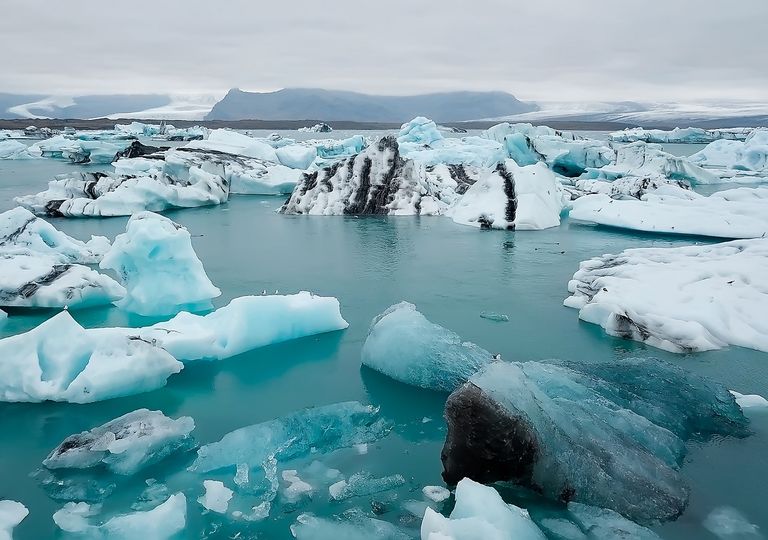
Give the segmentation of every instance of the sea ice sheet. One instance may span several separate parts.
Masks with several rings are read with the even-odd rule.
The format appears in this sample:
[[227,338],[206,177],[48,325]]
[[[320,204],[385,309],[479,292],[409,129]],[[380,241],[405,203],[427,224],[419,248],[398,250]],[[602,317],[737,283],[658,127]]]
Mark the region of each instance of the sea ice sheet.
[[604,255],[583,262],[567,286],[572,296],[565,300],[565,305],[579,310],[579,319],[602,326],[611,335],[637,340],[673,352],[705,351],[735,345],[768,352],[768,323],[762,315],[768,302],[768,239],[754,239],[699,246],[630,249],[617,254]]

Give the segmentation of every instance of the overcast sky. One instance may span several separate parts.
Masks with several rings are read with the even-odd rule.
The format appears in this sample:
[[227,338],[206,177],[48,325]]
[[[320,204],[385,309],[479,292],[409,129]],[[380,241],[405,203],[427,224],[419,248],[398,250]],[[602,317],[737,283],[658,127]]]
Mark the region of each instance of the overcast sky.
[[768,101],[768,0],[715,1],[711,0],[380,0],[133,0],[124,3],[105,0],[2,0],[0,42],[0,91],[53,94],[209,92],[223,94],[230,86],[255,91],[294,87],[318,87],[386,94],[403,94],[447,90],[505,90],[525,99],[567,101],[594,100],[743,100]]

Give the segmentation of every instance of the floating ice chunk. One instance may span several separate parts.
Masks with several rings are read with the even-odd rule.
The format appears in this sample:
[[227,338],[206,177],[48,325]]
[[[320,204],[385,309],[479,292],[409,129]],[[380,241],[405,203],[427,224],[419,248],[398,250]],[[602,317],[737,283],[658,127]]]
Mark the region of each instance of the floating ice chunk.
[[768,400],[762,396],[754,394],[746,395],[731,390],[730,392],[734,397],[738,405],[743,409],[768,409]]
[[302,514],[298,516],[295,524],[291,525],[291,533],[298,540],[411,540],[411,536],[390,523],[367,517],[360,510],[345,513],[345,519],[320,518],[310,514]]
[[690,190],[690,186],[686,181],[672,180],[662,177],[647,177],[625,176],[612,181],[587,179],[580,179],[575,182],[575,189],[588,194],[603,194],[615,199],[622,199],[627,198],[642,199],[644,195],[655,192],[670,186],[685,190]]
[[305,144],[311,144],[316,148],[317,156],[312,168],[321,169],[341,160],[345,158],[353,156],[363,151],[368,145],[368,140],[364,137],[360,135],[356,135],[342,140],[331,139],[315,140],[305,141]]
[[768,128],[756,129],[748,136],[744,142],[736,141],[719,140],[711,143],[699,152],[689,157],[690,161],[706,168],[710,168],[716,174],[721,174],[730,170],[748,172],[760,172],[768,175]]
[[518,167],[513,160],[507,160],[504,164],[500,164],[491,172],[472,185],[448,212],[454,222],[487,229],[526,230],[535,230],[555,227],[560,224],[560,215],[565,205],[565,197],[560,184],[550,170],[543,164],[530,165],[525,167]]
[[162,412],[139,409],[115,419],[99,427],[68,437],[53,450],[42,464],[49,469],[90,468],[103,464],[117,474],[130,475],[175,453],[186,451],[196,446],[194,439],[190,435],[195,426],[192,417],[182,417],[176,420],[166,417]]
[[730,507],[719,507],[711,511],[703,522],[704,527],[714,535],[722,540],[751,539],[758,540],[763,538],[757,525],[753,524],[742,514],[734,508]]
[[101,268],[114,270],[120,277],[127,291],[126,296],[115,304],[122,309],[147,316],[173,315],[181,311],[200,311],[212,308],[211,299],[220,295],[221,291],[212,284],[192,246],[188,230],[167,218],[151,212],[141,212],[132,216],[126,225],[126,233],[117,236],[111,249],[100,263]]
[[144,510],[148,510],[157,506],[161,503],[168,499],[171,494],[167,486],[154,479],[147,479],[145,482],[147,486],[139,496],[136,502],[131,505],[131,509],[140,511]]
[[708,130],[700,128],[675,128],[670,131],[655,129],[646,129],[638,127],[609,133],[610,140],[617,142],[631,142],[642,141],[648,143],[705,144],[721,139],[734,140],[744,140],[755,128],[733,128]]
[[450,392],[467,380],[476,371],[493,360],[492,354],[470,342],[463,342],[457,334],[426,319],[413,304],[402,302],[391,307],[374,319],[363,347],[361,355],[363,364],[401,382],[424,388]]
[[597,540],[615,540],[619,538],[624,538],[636,540],[660,540],[659,536],[654,532],[623,517],[615,511],[572,502],[568,506],[569,517],[577,524],[586,535],[585,538]]
[[434,122],[424,117],[418,117],[403,125],[397,138],[398,145],[403,156],[428,166],[443,164],[455,165],[460,164],[485,167],[491,167],[504,160],[506,156],[502,147],[498,142],[479,137],[444,138]]
[[442,455],[445,479],[449,484],[465,476],[484,482],[511,481],[528,486],[555,500],[574,501],[612,509],[633,520],[646,521],[677,518],[687,504],[688,490],[677,470],[685,454],[685,441],[694,436],[701,440],[713,435],[746,436],[747,420],[726,388],[674,366],[649,359],[625,359],[608,362],[528,362],[523,364],[496,362],[485,367],[449,397],[446,406],[448,433]]
[[444,140],[443,136],[438,129],[434,121],[424,117],[417,117],[412,120],[402,125],[397,138],[399,144],[415,143],[421,145],[430,145],[438,141]]
[[71,237],[60,231],[44,220],[36,217],[28,210],[21,207],[17,207],[13,209],[0,214],[0,248],[27,248],[34,251],[46,254],[55,254],[66,258],[67,262],[86,264],[98,263],[110,248],[110,241],[105,237],[93,235],[87,243]]
[[377,409],[354,402],[345,402],[326,406],[306,409],[280,418],[238,429],[225,435],[221,441],[203,446],[198,450],[198,457],[189,469],[201,473],[232,468],[244,463],[253,466],[259,466],[271,457],[279,462],[308,454],[312,448],[320,452],[327,452],[365,442],[372,442],[386,436],[390,429],[388,423],[379,417]]
[[546,126],[533,126],[529,124],[516,124],[502,123],[490,128],[483,133],[482,137],[501,143],[507,156],[521,166],[531,165],[543,161],[555,172],[568,176],[577,176],[590,168],[598,168],[607,165],[615,160],[615,152],[605,142],[583,138],[566,131],[555,130]]
[[179,360],[222,359],[237,355],[252,349],[303,337],[348,328],[348,323],[341,317],[338,299],[331,297],[318,297],[306,291],[294,295],[278,296],[249,296],[236,298],[227,305],[205,316],[182,312],[169,321],[135,330],[125,329],[120,330],[129,335],[137,335],[160,346]]
[[54,252],[44,253],[24,248],[5,249],[0,246],[0,305],[22,307],[61,308],[67,307],[73,309],[108,304],[123,297],[126,290],[110,277],[100,274],[88,267],[77,264],[71,264],[66,256]]
[[328,133],[333,131],[332,127],[325,123],[319,123],[309,127],[302,127],[297,130],[300,132]]
[[459,482],[456,488],[456,504],[448,519],[431,508],[427,508],[421,526],[421,540],[545,540],[545,536],[531,519],[527,511],[513,505],[506,504],[496,490],[465,478]]
[[306,496],[312,495],[313,487],[298,476],[298,471],[294,469],[295,470],[284,470],[281,474],[283,481],[289,485],[283,490],[283,497],[289,502],[295,502]]
[[378,478],[366,472],[360,472],[350,476],[348,480],[342,480],[334,484],[329,487],[329,494],[332,499],[339,501],[348,499],[354,497],[366,496],[381,492],[390,490],[405,484],[405,478],[401,475],[397,474]]
[[588,195],[573,201],[570,217],[576,220],[627,229],[659,233],[697,235],[727,238],[761,238],[768,234],[768,188],[739,188],[718,192],[706,197],[687,190],[666,190],[644,195],[641,200],[615,200],[605,195]]
[[183,493],[176,493],[152,510],[142,511],[116,516],[99,525],[93,524],[91,518],[98,512],[85,503],[69,503],[53,515],[53,519],[57,526],[64,531],[88,538],[110,540],[135,540],[141,538],[156,540],[164,540],[172,538],[184,529],[186,522],[186,499]]
[[579,309],[579,319],[602,326],[610,335],[641,341],[672,352],[704,351],[736,345],[768,352],[768,322],[761,316],[768,301],[768,239],[755,239],[700,246],[630,249],[616,255],[605,255],[582,262],[567,287],[572,296],[565,300],[564,305]]
[[101,334],[83,329],[65,310],[29,332],[0,340],[0,401],[42,401],[46,400],[85,403],[141,393],[163,387],[169,376],[182,370],[183,365],[162,349],[148,342],[109,332]]
[[691,162],[687,158],[675,156],[663,151],[658,145],[636,142],[618,148],[616,152],[616,161],[600,168],[589,168],[584,177],[595,179],[613,180],[624,177],[649,178],[663,178],[676,181],[683,181],[695,184],[710,184],[719,182],[718,177],[712,173]]
[[211,131],[207,139],[192,141],[183,147],[184,149],[197,150],[209,150],[221,152],[259,159],[276,163],[280,162],[274,148],[262,141],[237,132],[226,129],[216,129]]
[[0,540],[12,540],[12,533],[14,528],[24,520],[30,511],[22,504],[18,502],[10,500],[0,500]]
[[424,496],[433,501],[438,503],[442,502],[450,497],[450,491],[444,487],[440,486],[426,486],[422,488]]
[[39,156],[31,154],[28,149],[27,145],[15,140],[4,140],[0,139],[0,160],[34,159]]
[[307,170],[317,158],[317,149],[313,146],[294,144],[284,146],[276,149],[276,154],[279,161],[282,165],[295,169]]
[[39,193],[15,198],[16,202],[36,214],[57,217],[94,217],[123,216],[146,210],[158,212],[172,208],[183,208],[222,204],[229,199],[229,187],[225,179],[217,173],[212,173],[197,167],[192,167],[187,172],[187,176],[181,179],[168,174],[159,173],[135,176],[112,176],[101,173],[72,173],[60,175],[49,183],[47,190]]
[[229,501],[233,498],[234,492],[226,487],[221,481],[206,480],[202,483],[206,492],[197,500],[201,505],[208,510],[217,513],[222,514],[226,513],[229,505]]
[[508,322],[509,318],[507,315],[493,312],[488,312],[484,311],[480,313],[480,317],[489,320],[497,322]]

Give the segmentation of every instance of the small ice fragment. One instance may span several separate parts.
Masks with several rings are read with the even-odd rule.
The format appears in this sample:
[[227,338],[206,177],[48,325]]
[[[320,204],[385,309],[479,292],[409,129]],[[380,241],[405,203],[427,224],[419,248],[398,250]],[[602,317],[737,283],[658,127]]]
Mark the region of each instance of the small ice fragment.
[[484,311],[480,313],[480,317],[489,320],[497,322],[508,322],[509,318],[507,315],[493,312]]
[[26,518],[30,511],[22,504],[18,502],[9,500],[0,500],[0,540],[11,540],[13,529]]
[[404,484],[405,480],[404,477],[398,474],[379,478],[373,477],[370,473],[363,472],[354,474],[346,481],[341,481],[330,486],[329,491],[330,496],[335,500],[343,500],[354,497],[365,496],[389,490]]
[[205,490],[205,494],[198,498],[198,502],[208,510],[221,514],[226,513],[229,503],[233,496],[233,491],[227,488],[221,481],[205,480],[203,483]]
[[368,453],[368,444],[366,443],[362,443],[354,446],[354,448],[357,452],[358,454],[363,455]]
[[756,540],[762,538],[759,532],[759,527],[749,522],[746,517],[734,508],[730,507],[720,507],[713,510],[705,519],[703,523],[704,527],[717,537],[724,540],[729,539],[746,539],[753,538]]
[[282,479],[289,484],[283,493],[284,496],[288,502],[295,502],[302,498],[305,495],[311,495],[313,488],[310,484],[304,481],[298,476],[298,472],[295,470],[284,470],[282,473]]
[[422,490],[424,496],[433,501],[438,503],[443,501],[450,497],[450,491],[442,486],[425,486]]
[[768,400],[762,396],[754,394],[750,395],[745,395],[731,390],[730,392],[735,398],[737,403],[742,409],[753,408],[759,409],[768,408]]

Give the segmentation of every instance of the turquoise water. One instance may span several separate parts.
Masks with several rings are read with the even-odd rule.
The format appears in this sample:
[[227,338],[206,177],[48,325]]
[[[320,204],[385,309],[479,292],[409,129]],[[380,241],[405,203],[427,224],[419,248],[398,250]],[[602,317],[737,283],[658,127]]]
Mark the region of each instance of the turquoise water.
[[[589,360],[631,356],[664,358],[711,377],[740,392],[768,395],[767,354],[735,347],[696,355],[674,355],[636,343],[608,337],[599,327],[578,321],[577,311],[562,306],[568,281],[583,259],[631,247],[684,245],[705,240],[696,238],[662,237],[574,224],[566,220],[559,228],[534,232],[479,231],[441,218],[395,217],[366,218],[282,216],[275,213],[283,198],[235,196],[224,206],[169,212],[168,216],[190,229],[196,250],[213,282],[223,291],[217,307],[238,296],[276,290],[287,293],[304,290],[337,297],[350,329],[260,349],[220,362],[190,364],[164,388],[151,393],[87,405],[55,404],[0,404],[0,497],[22,501],[31,514],[16,530],[16,540],[53,538],[57,535],[51,516],[61,505],[49,499],[30,474],[63,438],[138,408],[158,409],[170,416],[190,415],[196,420],[195,436],[203,443],[217,440],[226,432],[310,406],[353,400],[380,405],[382,414],[396,424],[392,435],[372,446],[366,455],[346,451],[332,457],[332,464],[347,476],[362,469],[380,475],[401,473],[408,482],[395,493],[400,501],[421,498],[420,487],[441,483],[440,453],[445,429],[441,414],[445,396],[404,386],[360,367],[360,350],[372,317],[394,303],[407,299],[432,320],[508,360],[533,360],[552,357]],[[693,489],[689,509],[679,520],[656,529],[668,539],[716,538],[703,528],[702,521],[716,506],[733,506],[764,531],[768,529],[765,503],[768,496],[768,414],[753,418],[754,436],[745,440],[720,439],[704,445],[692,445],[682,471]],[[384,500],[390,510],[381,518],[402,524],[405,516],[398,503],[382,495],[329,504],[322,496],[305,506],[277,509],[268,520],[245,529],[242,538],[290,538],[289,526],[303,510],[331,516],[354,506],[369,510],[371,499]],[[12,196],[40,190],[52,175],[76,167],[51,160],[0,162],[0,211],[13,207]],[[230,538],[239,530],[222,519],[203,516],[196,500],[203,490],[198,485],[188,491],[188,538]],[[100,220],[50,220],[59,228],[80,239],[98,233],[112,237],[124,230],[126,217]],[[166,479],[163,467],[155,467],[126,482],[105,504],[105,510],[127,510],[149,476],[181,484],[178,474]],[[77,311],[74,315],[85,326],[143,325],[154,320],[128,316],[114,308]],[[24,312],[16,310],[0,330],[2,337],[29,330],[54,313],[48,311]],[[500,323],[480,318],[482,310],[508,314],[510,322]]]

